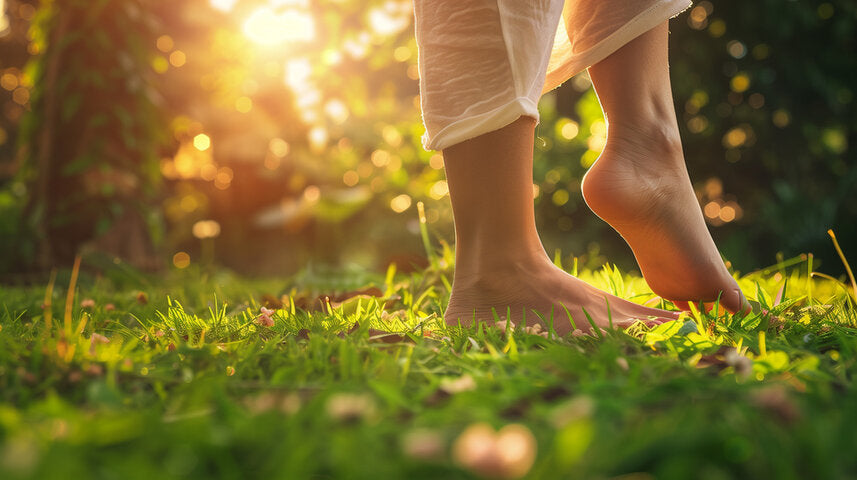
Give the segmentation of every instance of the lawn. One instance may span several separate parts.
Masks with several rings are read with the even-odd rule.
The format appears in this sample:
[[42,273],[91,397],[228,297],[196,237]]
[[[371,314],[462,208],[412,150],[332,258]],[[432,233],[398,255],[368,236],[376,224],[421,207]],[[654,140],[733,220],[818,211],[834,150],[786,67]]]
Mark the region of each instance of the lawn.
[[[740,277],[739,283],[763,313],[735,316],[695,312],[676,322],[558,338],[548,328],[446,327],[440,319],[449,291],[449,251],[417,273],[308,269],[289,279],[246,279],[219,269],[193,267],[155,276],[85,258],[79,270],[60,270],[54,277],[0,290],[0,479],[349,478],[713,478],[857,478],[857,310],[848,285],[811,273],[812,256],[802,256]],[[672,307],[653,296],[641,279],[612,269],[579,270],[571,260],[562,265],[590,283],[637,302]],[[556,313],[547,323],[570,320]],[[584,330],[586,319],[572,319]]]

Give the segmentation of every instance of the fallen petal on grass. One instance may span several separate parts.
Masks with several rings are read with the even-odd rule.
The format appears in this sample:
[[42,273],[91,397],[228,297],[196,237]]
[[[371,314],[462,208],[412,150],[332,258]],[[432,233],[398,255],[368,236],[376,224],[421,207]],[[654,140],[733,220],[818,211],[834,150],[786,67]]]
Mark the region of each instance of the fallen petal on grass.
[[519,424],[511,424],[501,428],[497,433],[488,423],[477,423],[471,425],[464,430],[455,441],[453,447],[453,459],[464,468],[486,478],[515,479],[520,478],[527,474],[535,461],[537,446],[535,438],[526,426]]

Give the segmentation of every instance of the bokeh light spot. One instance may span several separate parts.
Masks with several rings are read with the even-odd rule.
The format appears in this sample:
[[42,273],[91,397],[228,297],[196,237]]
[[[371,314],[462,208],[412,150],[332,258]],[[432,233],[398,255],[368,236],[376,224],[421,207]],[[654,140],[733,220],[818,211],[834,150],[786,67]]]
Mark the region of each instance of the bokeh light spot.
[[391,199],[390,206],[393,211],[397,213],[401,213],[407,210],[411,206],[412,200],[410,196],[406,194],[401,194]]
[[8,91],[14,91],[19,85],[19,81],[18,76],[12,73],[8,72],[0,76],[0,86]]
[[162,56],[158,55],[152,59],[152,67],[155,72],[161,74],[166,72],[169,68],[169,63],[167,59]]
[[711,218],[715,218],[719,217],[721,208],[719,203],[715,201],[709,201],[705,206],[703,210],[706,217]]
[[429,160],[429,164],[431,168],[438,170],[444,168],[444,160],[442,154],[433,154]]
[[570,119],[566,118],[560,118],[557,122],[555,127],[559,135],[563,139],[568,140],[572,140],[578,135],[579,131],[579,125],[574,121]]
[[396,61],[403,62],[407,61],[412,55],[411,49],[406,46],[401,46],[394,49],[393,56]]
[[735,40],[733,40],[727,43],[727,51],[732,58],[740,59],[746,56],[747,52],[746,46],[742,42]]
[[352,170],[347,170],[343,175],[343,183],[348,186],[355,186],[359,181],[359,175],[356,171]]
[[817,9],[817,14],[820,19],[828,19],[832,17],[834,13],[834,8],[832,4],[826,2],[819,5]]
[[848,149],[848,139],[843,129],[830,128],[825,130],[822,135],[822,142],[833,154],[842,154]]
[[19,87],[14,90],[12,97],[13,101],[18,104],[23,106],[27,104],[30,98],[30,92],[27,88],[23,87]]
[[269,143],[269,148],[272,153],[276,156],[281,158],[286,156],[290,150],[290,146],[284,139],[280,138],[272,138]]
[[745,91],[749,88],[750,84],[750,79],[748,75],[744,73],[739,73],[732,78],[730,82],[730,86],[733,91],[740,93]]
[[777,109],[772,115],[772,121],[774,125],[780,128],[783,128],[789,125],[790,121],[790,115],[787,111],[782,109]]
[[697,30],[701,30],[705,28],[708,24],[708,17],[709,13],[703,5],[696,5],[691,9],[690,14],[688,18],[688,23],[693,29]]
[[221,229],[220,224],[216,221],[212,220],[201,220],[194,223],[192,230],[193,236],[199,239],[215,238],[220,235]]
[[438,180],[440,181],[435,182],[430,189],[429,195],[434,199],[438,200],[442,198],[447,195],[449,191],[447,182],[443,180]]
[[308,140],[311,148],[314,153],[319,153],[325,149],[328,139],[328,133],[325,127],[321,126],[314,126],[308,133]]
[[718,19],[711,22],[708,28],[708,31],[711,36],[715,38],[718,38],[724,35],[726,31],[726,25],[724,21]]
[[169,63],[173,66],[178,68],[184,66],[186,62],[186,54],[180,50],[174,50],[169,56]]
[[689,130],[693,133],[698,134],[703,132],[707,127],[709,123],[707,118],[702,115],[698,115],[700,116],[695,116],[688,120],[687,124]]
[[171,51],[174,47],[174,40],[168,35],[163,35],[158,37],[156,41],[156,48],[162,52],[167,53]]
[[172,259],[173,264],[176,268],[183,269],[190,265],[190,258],[189,254],[183,251],[175,253]]
[[303,195],[304,199],[310,204],[313,204],[318,202],[320,198],[321,194],[319,186],[314,185],[308,185],[304,190]]
[[221,190],[224,190],[230,187],[232,181],[234,176],[234,173],[232,169],[228,167],[220,167],[217,172],[214,179],[215,187]]
[[372,152],[370,158],[373,165],[380,168],[386,166],[390,161],[391,155],[387,151],[378,149]]
[[400,146],[402,141],[402,136],[396,127],[390,125],[386,125],[382,130],[382,136],[387,144],[395,148]]
[[210,163],[200,166],[200,178],[206,181],[211,181],[215,179],[217,172],[217,167]]
[[723,145],[728,148],[736,148],[744,145],[747,140],[747,134],[744,129],[740,127],[737,127],[730,130],[724,135],[723,140]]
[[552,202],[557,206],[562,206],[566,204],[569,200],[569,192],[564,189],[557,189],[553,194],[551,198]]
[[420,77],[419,68],[417,64],[413,64],[408,66],[407,71],[406,73],[409,79],[414,80],[419,80]]
[[765,99],[763,95],[759,93],[754,93],[749,96],[748,100],[748,104],[755,109],[759,109],[763,107],[765,103]]
[[209,136],[205,134],[201,133],[196,135],[193,140],[193,144],[196,149],[200,151],[205,151],[209,149],[211,145],[211,140]]
[[325,104],[324,108],[325,112],[332,121],[337,124],[342,124],[349,118],[350,114],[348,108],[344,102],[338,99],[331,99]]

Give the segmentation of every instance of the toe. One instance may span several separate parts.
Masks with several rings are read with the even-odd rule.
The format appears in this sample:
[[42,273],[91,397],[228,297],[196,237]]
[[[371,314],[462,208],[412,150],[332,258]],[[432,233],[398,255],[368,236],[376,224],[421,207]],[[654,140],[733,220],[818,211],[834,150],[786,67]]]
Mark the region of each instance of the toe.
[[746,314],[752,311],[751,305],[739,288],[736,286],[722,294],[720,304],[732,313],[741,313]]
[[691,311],[690,303],[686,301],[682,301],[674,300],[671,302],[678,308],[682,311],[687,311],[687,312]]

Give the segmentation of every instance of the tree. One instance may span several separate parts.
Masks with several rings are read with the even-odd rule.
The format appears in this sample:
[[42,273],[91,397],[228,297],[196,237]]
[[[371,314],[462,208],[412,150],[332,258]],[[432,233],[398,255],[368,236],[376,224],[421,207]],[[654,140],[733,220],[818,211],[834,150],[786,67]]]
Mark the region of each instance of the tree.
[[32,49],[38,53],[27,67],[26,75],[31,81],[31,109],[22,120],[20,144],[23,163],[20,173],[28,186],[26,213],[27,226],[37,242],[36,263],[43,268],[70,261],[84,246],[91,245],[142,267],[152,266],[158,209],[149,208],[158,193],[160,182],[158,159],[166,138],[166,125],[158,106],[159,98],[152,86],[151,51],[154,47],[155,17],[149,12],[148,0],[68,0],[61,2],[49,0],[41,5],[31,27]]

